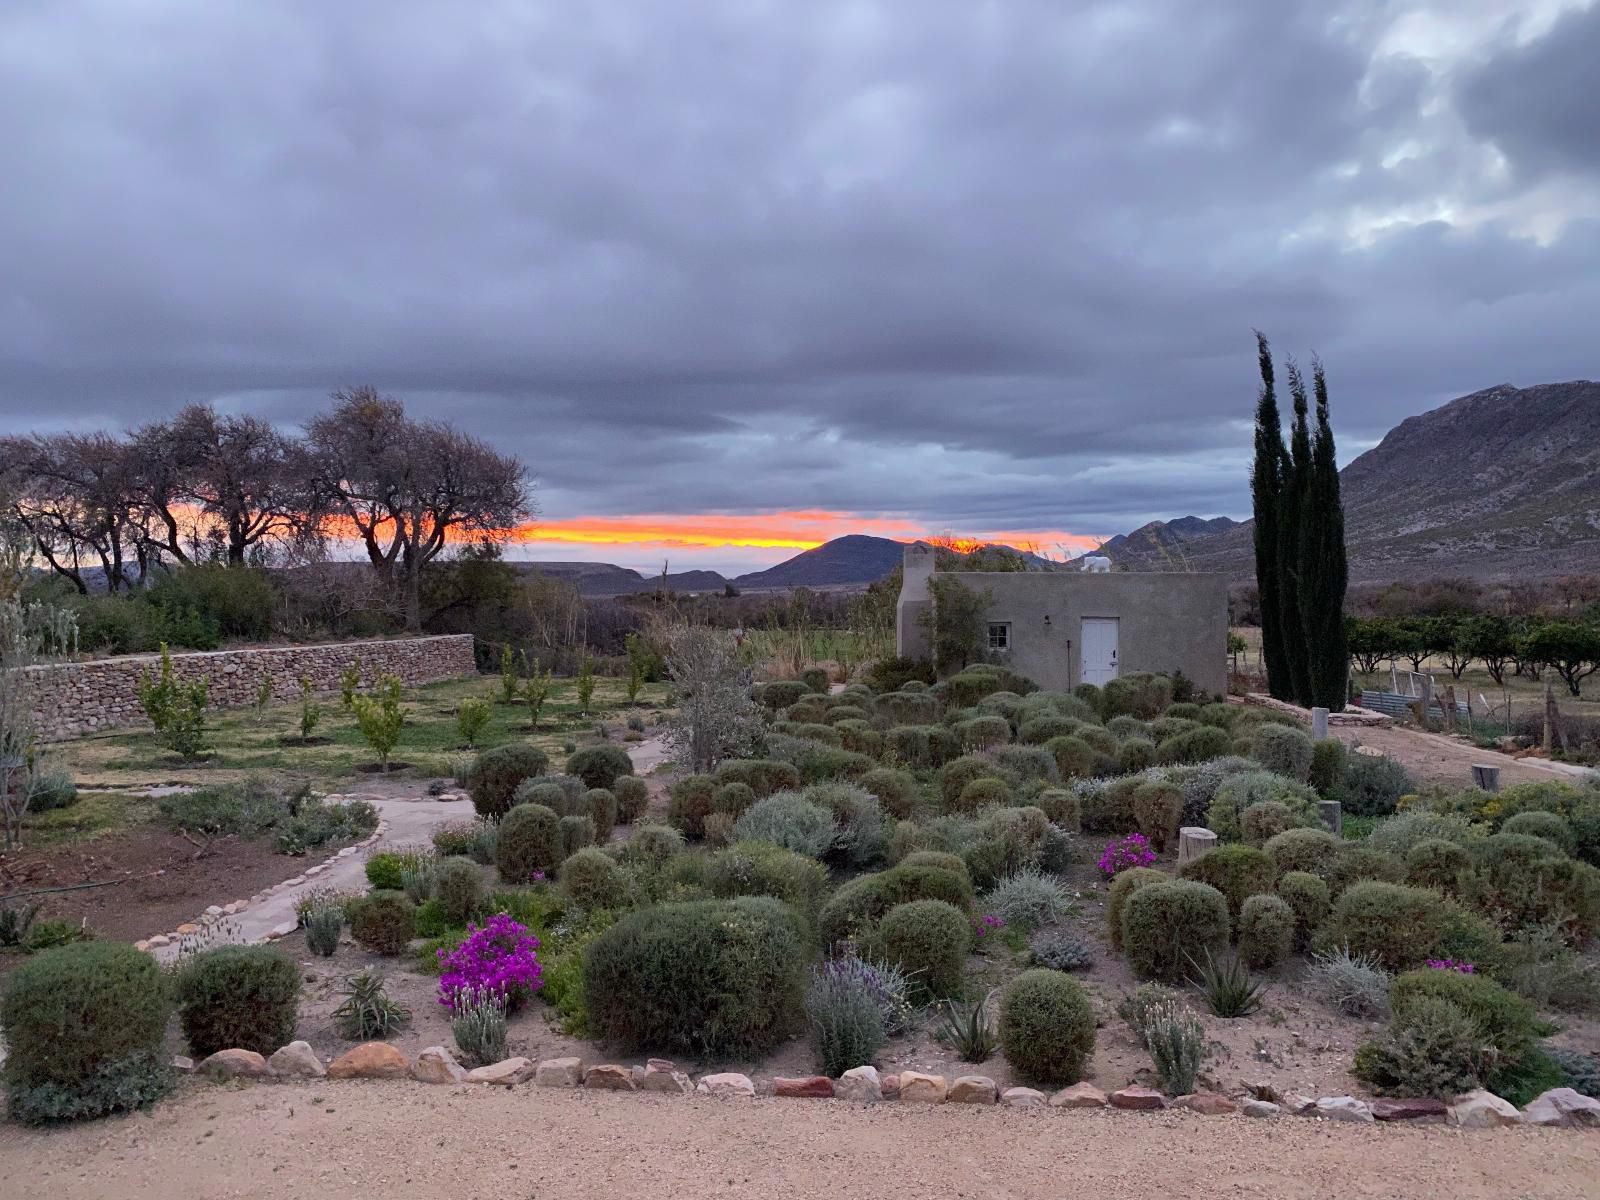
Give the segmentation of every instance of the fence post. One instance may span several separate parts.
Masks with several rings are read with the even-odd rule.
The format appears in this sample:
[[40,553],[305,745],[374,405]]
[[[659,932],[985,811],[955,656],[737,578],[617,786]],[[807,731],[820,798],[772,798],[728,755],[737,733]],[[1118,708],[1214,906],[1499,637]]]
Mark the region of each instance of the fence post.
[[1328,736],[1329,710],[1325,707],[1312,707],[1311,714],[1312,737],[1314,741],[1326,740]]

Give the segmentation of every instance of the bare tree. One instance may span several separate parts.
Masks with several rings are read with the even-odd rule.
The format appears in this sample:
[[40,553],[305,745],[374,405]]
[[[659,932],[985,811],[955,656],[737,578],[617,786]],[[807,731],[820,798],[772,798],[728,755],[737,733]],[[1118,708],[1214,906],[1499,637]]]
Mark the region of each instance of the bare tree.
[[365,547],[371,565],[387,575],[398,570],[404,594],[407,628],[420,629],[420,572],[443,551],[452,537],[468,535],[495,540],[530,518],[533,510],[523,465],[513,457],[499,454],[482,441],[438,423],[411,421],[400,402],[380,395],[369,386],[334,393],[335,409],[310,423],[308,434],[315,481],[329,514],[347,523]]
[[708,771],[724,758],[743,756],[761,751],[765,728],[761,709],[752,696],[752,675],[729,631],[700,626],[679,626],[668,633],[666,661],[677,711],[669,718],[664,741],[683,765],[696,772]]
[[41,682],[29,669],[50,658],[70,653],[76,646],[76,621],[69,611],[42,605],[24,605],[15,599],[0,601],[0,816],[6,849],[15,849],[21,846],[22,822],[41,786],[43,753],[38,743],[34,692]]

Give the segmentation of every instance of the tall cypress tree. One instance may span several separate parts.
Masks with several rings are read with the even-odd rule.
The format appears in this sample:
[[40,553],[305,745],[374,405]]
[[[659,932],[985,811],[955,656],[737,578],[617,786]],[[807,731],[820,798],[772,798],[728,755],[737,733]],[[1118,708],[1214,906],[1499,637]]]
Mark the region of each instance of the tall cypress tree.
[[1309,474],[1304,491],[1299,566],[1301,618],[1307,652],[1308,698],[1304,703],[1341,711],[1347,698],[1348,651],[1343,611],[1348,575],[1341,493],[1324,368],[1320,360],[1313,360],[1316,424]]
[[1279,600],[1285,661],[1289,679],[1290,699],[1303,706],[1309,705],[1310,687],[1309,657],[1302,612],[1304,600],[1302,582],[1300,578],[1301,548],[1307,514],[1305,508],[1312,463],[1308,399],[1302,376],[1296,363],[1290,358],[1287,369],[1294,416],[1291,430],[1287,466],[1280,491],[1278,542]]
[[1274,367],[1268,341],[1263,334],[1256,330],[1261,383],[1255,417],[1254,461],[1251,475],[1256,573],[1261,614],[1262,652],[1269,694],[1282,701],[1293,698],[1286,660],[1283,617],[1280,600],[1279,529],[1279,509],[1286,458],[1280,414],[1276,399]]

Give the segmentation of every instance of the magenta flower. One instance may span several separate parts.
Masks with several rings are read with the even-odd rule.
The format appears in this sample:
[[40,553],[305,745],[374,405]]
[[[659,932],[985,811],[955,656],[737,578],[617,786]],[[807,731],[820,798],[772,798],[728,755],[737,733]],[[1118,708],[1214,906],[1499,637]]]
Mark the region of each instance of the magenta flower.
[[1134,833],[1107,844],[1097,864],[1102,873],[1109,879],[1124,870],[1135,867],[1150,867],[1156,862],[1156,856],[1145,836],[1139,833]]
[[1004,927],[1005,921],[1000,915],[990,912],[972,920],[972,925],[975,938],[980,940]]
[[506,913],[493,916],[481,927],[469,925],[467,938],[453,951],[441,949],[436,953],[441,966],[439,1003],[454,1011],[458,995],[465,993],[490,993],[503,999],[509,1012],[529,999],[542,985],[542,968],[537,958],[538,939]]
[[1456,971],[1465,974],[1475,974],[1475,964],[1456,960],[1452,958],[1426,959],[1426,966],[1431,969]]

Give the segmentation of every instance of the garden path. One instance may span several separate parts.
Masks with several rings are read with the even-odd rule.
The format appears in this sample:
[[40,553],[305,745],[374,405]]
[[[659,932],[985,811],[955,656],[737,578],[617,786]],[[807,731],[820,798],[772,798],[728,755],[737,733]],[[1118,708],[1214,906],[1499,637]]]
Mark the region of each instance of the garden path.
[[871,1108],[835,1101],[772,1099],[737,1100],[539,1088],[432,1087],[407,1081],[220,1086],[195,1080],[148,1113],[41,1131],[0,1124],[0,1176],[19,1183],[15,1196],[73,1200],[160,1200],[199,1196],[297,1200],[310,1196],[398,1195],[417,1200],[524,1200],[528,1197],[698,1196],[848,1200],[886,1195],[995,1198],[1160,1196],[1165,1200],[1255,1197],[1264,1200],[1451,1196],[1453,1200],[1593,1196],[1600,1169],[1600,1133],[1515,1127],[1466,1133],[1446,1128],[1340,1125],[1289,1117],[1261,1121],[1187,1114],[878,1105]]

